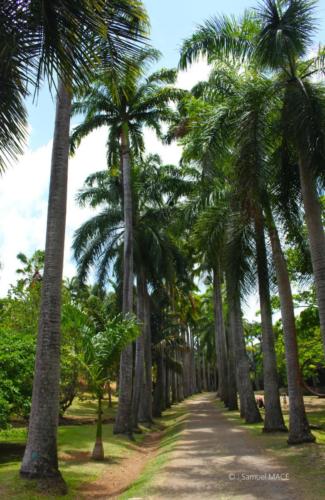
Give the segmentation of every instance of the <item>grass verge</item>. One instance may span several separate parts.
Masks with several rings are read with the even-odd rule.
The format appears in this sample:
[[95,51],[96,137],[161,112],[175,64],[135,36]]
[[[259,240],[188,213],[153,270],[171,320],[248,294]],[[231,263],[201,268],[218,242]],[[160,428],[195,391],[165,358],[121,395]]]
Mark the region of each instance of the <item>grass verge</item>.
[[183,403],[174,406],[170,409],[164,412],[163,418],[157,419],[157,423],[164,428],[163,436],[160,442],[158,451],[154,459],[148,462],[139,478],[133,483],[131,487],[127,490],[119,497],[121,500],[139,497],[145,498],[148,497],[155,478],[159,477],[159,473],[167,462],[179,438],[180,434],[184,427],[184,421],[186,417],[186,405]]
[[[288,468],[290,478],[293,482],[297,483],[301,492],[302,498],[315,499],[324,498],[325,484],[325,402],[312,397],[307,397],[305,401],[306,408],[310,424],[319,426],[322,430],[314,430],[312,431],[316,438],[316,443],[292,446],[288,446],[287,441],[287,434],[283,433],[262,433],[263,423],[246,425],[243,421],[238,412],[227,412],[220,401],[216,403],[222,411],[223,415],[231,422],[233,426],[239,426],[244,428],[250,433],[259,446],[272,455],[282,464]],[[288,412],[286,408],[283,411],[286,424],[288,425]],[[261,415],[264,417],[263,410]]]
[[[94,444],[96,429],[95,423],[81,426],[79,421],[77,425],[60,426],[58,434],[58,444],[60,464],[60,469],[69,489],[68,495],[61,497],[67,500],[79,499],[78,490],[83,483],[87,483],[96,479],[101,476],[109,464],[118,463],[132,453],[134,444],[124,437],[113,435],[113,424],[104,424],[103,429],[103,437],[106,460],[102,462],[95,462],[91,460],[90,453]],[[19,479],[19,469],[27,434],[25,428],[13,428],[6,431],[0,431],[0,498],[20,500],[37,500],[44,499],[44,495],[37,492],[37,482]],[[69,416],[80,416],[88,418],[94,416],[93,404],[89,404],[87,410],[87,401],[77,401],[69,412]],[[135,438],[137,443],[141,442],[146,434],[136,434]],[[107,416],[112,416],[112,409],[107,410]],[[46,498],[61,498],[49,496]]]

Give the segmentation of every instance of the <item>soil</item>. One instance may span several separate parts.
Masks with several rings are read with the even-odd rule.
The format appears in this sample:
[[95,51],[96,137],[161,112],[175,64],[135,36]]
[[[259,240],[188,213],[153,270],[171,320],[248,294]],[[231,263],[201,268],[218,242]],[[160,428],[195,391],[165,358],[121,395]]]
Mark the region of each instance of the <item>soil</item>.
[[214,394],[203,394],[197,398],[187,401],[188,416],[185,422],[185,427],[166,465],[152,485],[146,499],[213,499],[224,500],[228,499],[249,500],[265,499],[288,500],[302,500],[307,498],[301,493],[296,479],[287,467],[277,460],[256,441],[247,429],[235,426],[224,415],[221,409],[216,407]]
[[89,500],[95,499],[100,500],[113,499],[117,499],[121,493],[125,491],[141,474],[148,461],[153,459],[157,455],[160,440],[162,436],[162,432],[155,432],[146,436],[140,446],[136,445],[131,446],[133,450],[129,457],[118,463],[111,464],[105,473],[97,480],[91,483],[83,484],[79,494],[81,498]]
[[[95,425],[97,422],[97,417],[91,418],[83,417],[79,417],[75,416],[77,417],[60,417],[59,421],[59,425],[62,426],[66,426],[85,425]],[[103,424],[111,424],[115,422],[115,418],[114,417],[111,417],[107,418],[103,418],[102,421]]]

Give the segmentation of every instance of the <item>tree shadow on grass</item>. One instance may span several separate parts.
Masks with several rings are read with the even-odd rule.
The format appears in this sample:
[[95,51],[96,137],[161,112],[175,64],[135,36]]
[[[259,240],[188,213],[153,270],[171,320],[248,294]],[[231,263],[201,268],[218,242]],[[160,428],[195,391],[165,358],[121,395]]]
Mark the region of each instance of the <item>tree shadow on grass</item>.
[[25,444],[19,443],[14,443],[7,442],[3,443],[0,443],[0,464],[4,464],[9,463],[16,461],[21,460],[23,456],[25,448]]

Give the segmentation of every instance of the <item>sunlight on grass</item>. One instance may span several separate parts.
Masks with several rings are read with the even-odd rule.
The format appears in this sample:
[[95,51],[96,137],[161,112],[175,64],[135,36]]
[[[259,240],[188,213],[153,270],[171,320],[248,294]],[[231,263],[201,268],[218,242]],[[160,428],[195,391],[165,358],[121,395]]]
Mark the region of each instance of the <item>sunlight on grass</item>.
[[[325,401],[312,396],[308,396],[304,398],[310,424],[320,426],[321,430],[312,430],[317,440],[316,444],[309,444],[293,446],[288,446],[287,441],[287,434],[283,433],[274,433],[270,434],[262,432],[263,427],[263,423],[245,425],[238,412],[230,412],[225,409],[220,401],[216,401],[217,407],[221,409],[223,414],[232,424],[235,427],[243,428],[252,434],[257,441],[259,445],[272,454],[285,466],[286,465],[290,468],[292,480],[297,482],[304,498],[323,498],[324,492],[325,460]],[[286,424],[288,427],[288,409],[284,407],[283,411]],[[263,418],[264,416],[264,410],[261,411]]]
[[[64,415],[68,418],[73,417],[96,418],[97,406],[97,402],[91,398],[90,394],[85,393],[81,398],[76,398],[73,403],[68,409]],[[108,400],[104,400],[102,406],[103,414],[103,418],[111,418],[115,416],[117,408],[117,398],[114,396],[112,396],[112,408],[110,408],[108,404]]]
[[[95,440],[96,426],[95,423],[87,425],[74,425],[60,426],[58,434],[60,469],[68,485],[69,494],[61,498],[68,500],[79,499],[78,491],[83,483],[95,480],[102,474],[109,464],[118,463],[132,452],[135,443],[122,436],[113,436],[113,424],[104,424],[103,429],[104,450],[106,458],[104,462],[96,462],[91,460],[90,455]],[[2,454],[0,461],[0,498],[12,498],[19,500],[41,500],[45,497],[36,492],[36,482],[30,481],[24,481],[19,478],[19,469],[23,451],[23,445],[26,441],[27,433],[25,428],[13,428],[0,432],[0,446],[8,445],[8,450]],[[76,401],[70,411],[68,416],[76,415],[88,418],[95,415],[92,401]],[[136,443],[142,442],[146,432],[135,435]],[[104,414],[104,419],[114,411],[107,406],[107,410]]]
[[184,421],[186,417],[186,408],[185,404],[179,404],[166,411],[161,419],[157,419],[157,423],[164,426],[164,435],[159,445],[159,449],[157,455],[153,460],[149,461],[141,475],[132,485],[128,490],[119,497],[121,499],[128,499],[138,497],[146,498],[155,477],[157,477],[169,458],[170,454],[173,450],[184,427]]

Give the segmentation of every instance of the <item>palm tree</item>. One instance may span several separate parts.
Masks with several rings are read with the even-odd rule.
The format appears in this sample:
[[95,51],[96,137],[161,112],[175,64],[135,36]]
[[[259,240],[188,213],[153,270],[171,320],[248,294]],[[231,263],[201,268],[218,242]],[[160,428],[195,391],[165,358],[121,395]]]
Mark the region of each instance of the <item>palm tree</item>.
[[277,280],[277,284],[279,291],[280,302],[285,344],[285,351],[287,367],[288,391],[290,400],[289,413],[289,431],[288,444],[298,444],[306,442],[314,442],[315,438],[310,431],[305,409],[302,390],[301,379],[301,375],[299,363],[297,337],[292,292],[286,260],[283,252],[278,232],[270,206],[266,200],[265,207],[265,217],[272,249],[272,254]]
[[[250,379],[248,358],[246,353],[240,305],[241,289],[240,281],[242,253],[232,253],[236,247],[242,250],[242,240],[234,234],[237,239],[235,244],[231,243],[233,238],[229,239],[230,223],[233,218],[231,211],[231,201],[229,187],[225,182],[225,176],[217,162],[217,167],[210,162],[208,171],[203,174],[208,176],[208,190],[206,194],[205,207],[195,200],[194,204],[199,210],[193,233],[195,246],[204,257],[213,274],[214,289],[215,313],[218,324],[218,330],[216,338],[217,354],[219,374],[223,367],[226,387],[227,400],[225,401],[230,409],[235,409],[237,405],[237,398],[235,388],[237,384],[241,403],[241,413],[248,423],[258,422],[261,418],[257,408]],[[222,300],[220,290],[220,264],[226,271],[227,295],[230,322],[228,346],[225,345],[225,335],[222,313]],[[196,141],[195,151],[198,152],[198,141]],[[185,140],[191,142],[192,137],[186,137]],[[209,136],[203,131],[204,140]],[[233,370],[234,365],[233,359],[236,367],[236,376]],[[227,364],[227,352],[230,363]],[[230,272],[232,267],[237,272]],[[242,223],[237,220],[240,228]],[[184,153],[188,154],[187,147]],[[198,136],[197,129],[194,134]],[[239,267],[235,267],[235,261]],[[227,262],[232,262],[228,266]]]
[[110,369],[118,360],[121,350],[129,343],[135,340],[139,333],[139,328],[137,323],[132,319],[125,320],[118,316],[111,319],[106,317],[101,299],[94,296],[88,302],[88,319],[82,339],[83,343],[83,354],[80,361],[85,373],[88,383],[88,387],[96,397],[98,405],[97,410],[97,418],[96,439],[92,454],[93,460],[104,460],[104,450],[102,438],[102,401],[104,396],[106,384],[111,379]]
[[[116,4],[114,10],[107,4],[107,16],[100,10],[101,16],[99,20],[97,9],[93,9],[92,3],[86,3],[87,9],[79,12],[71,22],[77,32],[75,37],[72,31],[70,45],[64,45],[66,36],[60,42],[60,51],[68,51],[71,46],[70,63],[57,73],[59,79],[55,127],[53,145],[46,239],[45,259],[37,349],[32,403],[27,444],[21,468],[21,474],[28,478],[41,478],[59,485],[64,492],[65,488],[58,468],[57,449],[57,439],[60,357],[60,335],[61,289],[65,230],[67,183],[72,86],[80,81],[80,74],[83,66],[79,64],[82,53],[78,58],[71,42],[79,38],[79,33],[85,34],[84,28],[92,26],[86,44],[83,62],[87,65],[89,61],[89,46],[93,38],[99,37],[98,30],[104,20],[109,19],[110,23],[106,34],[106,47],[111,47],[111,51],[106,50],[106,64],[119,69],[129,52],[124,51],[137,42],[139,26],[143,21],[144,15],[139,5],[130,6],[122,1]],[[61,27],[62,17],[61,5],[56,5],[55,15],[59,18],[56,35],[62,32],[66,35],[65,27]],[[43,66],[47,51],[51,52],[51,46],[45,44],[45,55],[40,61],[40,67],[47,74]],[[50,22],[48,29],[51,34],[51,21],[45,15],[44,22]],[[115,51],[125,49],[117,56]],[[46,8],[43,13],[49,13]]]
[[[158,58],[159,53],[151,48],[142,52],[138,58],[133,60],[133,64],[127,68],[118,80],[114,80],[110,73],[103,74],[83,96],[80,101],[76,102],[73,109],[76,113],[81,112],[86,115],[84,122],[75,128],[71,137],[72,151],[88,133],[103,125],[109,127],[108,148],[108,162],[111,167],[120,161],[123,186],[124,236],[123,281],[123,313],[127,315],[133,311],[133,281],[134,277],[133,266],[133,204],[131,176],[132,162],[133,157],[142,153],[144,149],[143,136],[143,127],[146,126],[155,130],[161,136],[161,123],[169,121],[173,113],[169,106],[170,102],[179,99],[184,93],[170,86],[176,80],[176,71],[170,70],[161,70],[145,78],[143,74],[149,64]],[[132,399],[132,349],[130,345],[122,352],[120,370],[119,403],[117,416],[113,432],[120,433],[132,433],[131,413]]]
[[221,209],[226,209],[222,199],[218,206],[211,206],[201,210],[194,225],[193,238],[194,247],[199,251],[199,256],[202,263],[204,262],[203,269],[206,268],[212,273],[213,297],[215,325],[215,344],[217,360],[218,376],[218,394],[220,398],[226,405],[232,409],[236,406],[237,400],[237,395],[229,399],[229,395],[233,395],[234,391],[232,389],[235,385],[235,378],[228,379],[228,358],[229,352],[226,341],[225,320],[224,322],[222,293],[223,269],[222,256],[224,252],[225,232],[225,220],[227,219],[222,216],[227,214]]
[[[277,269],[280,299],[283,305],[282,309],[284,329],[286,340],[287,369],[289,385],[292,396],[295,413],[290,416],[289,442],[300,442],[312,440],[306,419],[301,390],[293,308],[290,284],[286,270],[285,260],[281,261],[275,258],[279,253],[272,244],[274,261]],[[259,26],[253,19],[250,30],[246,24],[245,37],[241,35],[242,31],[241,24],[235,32],[228,22],[228,28],[223,26],[222,31],[227,37],[227,43],[223,41],[218,29],[220,25],[216,22],[208,31],[204,29],[200,30],[200,44],[196,45],[196,36],[194,35],[183,51],[182,60],[185,65],[187,57],[192,58],[202,53],[208,53],[211,60],[215,60],[219,57],[229,59],[229,55],[233,60],[238,59],[242,60],[248,57],[256,65],[256,35],[259,31]],[[257,220],[258,211],[266,210],[265,202],[267,198],[267,184],[268,172],[266,168],[256,171],[251,175],[244,169],[239,183],[245,195],[250,192],[256,183],[260,183],[259,189],[260,193],[257,198],[258,204],[252,213],[256,213],[255,219],[256,239],[259,249],[259,258],[260,278],[264,276],[263,280],[260,279],[260,286],[261,298],[264,303],[264,330],[266,325],[271,333],[271,323],[269,301],[265,277],[266,277],[265,254],[263,240],[263,216],[259,215]],[[254,119],[254,113],[247,113],[247,103],[251,102],[256,107],[260,100],[257,95],[251,100],[248,95],[242,102],[244,123],[239,119],[240,128],[235,128],[238,142],[243,142],[249,131],[250,116]],[[216,71],[215,83],[218,88],[218,93],[227,94],[233,86],[235,80],[231,75],[226,78],[220,78],[224,72]],[[261,89],[262,103],[268,95],[271,103],[275,96],[280,97],[281,82],[274,85],[274,91],[266,79],[262,78],[260,82],[265,89]],[[258,162],[262,165],[267,157],[269,146],[273,142],[273,148],[278,142],[278,138],[272,138],[265,143],[260,152],[254,150],[258,142],[252,137],[253,152],[255,156],[259,153],[262,160]],[[252,206],[252,202],[258,193],[255,188],[256,193],[244,206]],[[262,129],[271,128],[261,118]],[[244,164],[241,157],[238,163],[240,169]],[[257,81],[256,77],[252,81],[252,90]],[[234,95],[230,97],[234,103],[237,97]],[[234,114],[235,122],[238,122],[238,115]],[[280,286],[279,282],[286,283],[286,287]],[[260,139],[260,133],[256,134],[256,139]],[[209,46],[213,52],[209,55]],[[273,342],[270,335],[271,342],[271,348]],[[206,42],[203,41],[206,34]],[[190,51],[193,44],[193,52]],[[270,220],[268,216],[265,220]]]
[[324,132],[325,122],[325,88],[323,84],[313,81],[311,77],[319,73],[324,74],[324,52],[321,47],[318,55],[308,60],[304,59],[312,45],[312,38],[315,31],[315,3],[307,0],[293,0],[279,3],[274,0],[267,0],[261,6],[258,12],[258,16],[261,23],[261,29],[257,37],[256,56],[261,64],[275,71],[279,80],[283,103],[282,111],[283,133],[289,143],[295,148],[299,169],[301,187],[312,260],[323,340],[325,350],[325,238],[317,189],[317,178],[324,176],[325,140]]
[[[155,287],[163,280],[171,281],[175,272],[175,265],[180,258],[178,249],[169,233],[169,224],[172,219],[177,199],[186,190],[187,182],[181,179],[179,169],[170,165],[162,165],[159,157],[150,155],[142,161],[134,162],[133,172],[134,200],[133,208],[134,240],[134,263],[137,280],[137,306],[140,320],[142,324],[142,334],[137,338],[134,387],[133,396],[133,427],[139,419],[148,422],[152,421],[152,378],[150,310],[151,301],[148,292],[148,285]],[[79,203],[97,208],[101,207],[101,212],[87,221],[77,230],[74,241],[74,247],[80,279],[84,280],[92,267],[96,269],[98,282],[103,285],[114,268],[118,280],[120,273],[120,263],[125,229],[122,208],[122,187],[119,177],[113,176],[106,170],[89,176],[84,187],[78,196]]]
[[2,5],[0,15],[2,29],[0,37],[1,51],[0,74],[0,119],[1,123],[0,140],[0,171],[4,170],[9,160],[14,159],[22,152],[22,148],[26,135],[26,124],[27,118],[23,100],[32,88],[39,88],[44,76],[52,86],[56,75],[63,80],[73,69],[75,80],[85,82],[85,76],[89,74],[92,64],[94,50],[90,48],[89,39],[83,35],[87,32],[97,38],[107,30],[102,15],[105,4],[105,0],[96,0],[76,2],[51,0],[33,1],[25,3],[9,0]]
[[264,387],[266,412],[264,426],[264,431],[270,432],[280,430],[286,430],[281,410],[278,386],[277,370],[272,321],[272,312],[270,294],[269,275],[265,236],[263,209],[263,202],[265,198],[267,171],[265,160],[269,147],[269,133],[274,115],[273,111],[274,91],[273,82],[254,73],[247,73],[232,97],[232,105],[234,105],[236,125],[234,130],[235,136],[236,155],[234,188],[242,206],[241,211],[246,213],[254,228],[256,263],[262,323],[262,336]]
[[242,294],[250,289],[251,285],[252,277],[250,261],[252,256],[252,252],[250,241],[249,229],[238,213],[236,209],[236,199],[232,201],[232,208],[233,212],[230,216],[230,222],[227,229],[226,255],[225,259],[227,300],[229,317],[230,334],[235,351],[235,355],[237,382],[240,402],[240,409],[241,415],[247,423],[254,423],[262,421],[255,399],[250,376],[250,367],[245,345],[241,303]]

